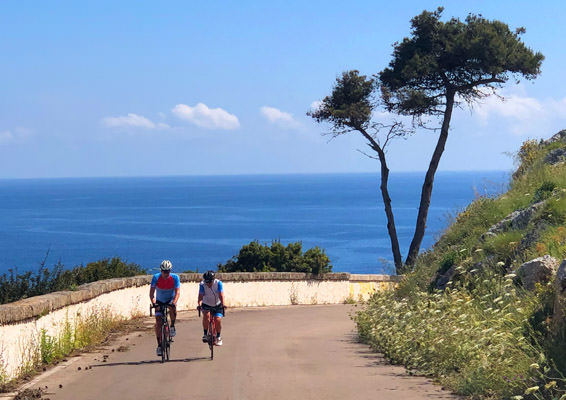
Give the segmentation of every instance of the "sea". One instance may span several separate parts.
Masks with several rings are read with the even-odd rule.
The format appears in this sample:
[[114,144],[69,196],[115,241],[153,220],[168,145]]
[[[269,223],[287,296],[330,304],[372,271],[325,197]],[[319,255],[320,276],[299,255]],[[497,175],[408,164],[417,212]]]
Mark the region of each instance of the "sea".
[[[211,270],[237,255],[242,246],[254,240],[268,245],[274,240],[286,244],[301,241],[304,250],[317,246],[325,251],[332,263],[334,272],[367,273],[394,273],[378,172],[350,174],[316,174],[89,178],[29,179],[0,179],[0,275],[12,269],[19,272],[36,271],[43,262],[48,268],[60,262],[67,268],[106,258],[119,257],[126,261],[138,264],[150,271],[156,271],[162,259],[170,259],[176,272]],[[440,172],[436,174],[425,236],[421,250],[431,247],[456,215],[478,196],[496,196],[507,191],[510,175],[507,171],[481,171],[477,172]],[[414,232],[424,172],[390,174],[389,187],[401,249],[405,257]]]

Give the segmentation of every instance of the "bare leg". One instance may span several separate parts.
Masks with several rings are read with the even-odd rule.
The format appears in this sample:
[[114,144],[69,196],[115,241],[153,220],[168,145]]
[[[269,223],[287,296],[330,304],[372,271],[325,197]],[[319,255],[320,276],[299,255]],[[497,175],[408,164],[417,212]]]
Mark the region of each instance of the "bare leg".
[[210,312],[203,312],[203,314],[202,325],[204,330],[208,330],[209,322],[209,320]]
[[156,336],[158,344],[161,344],[161,328],[162,320],[161,316],[156,316],[155,331]]
[[215,316],[215,322],[216,326],[217,334],[220,335],[222,327],[222,318],[217,316]]

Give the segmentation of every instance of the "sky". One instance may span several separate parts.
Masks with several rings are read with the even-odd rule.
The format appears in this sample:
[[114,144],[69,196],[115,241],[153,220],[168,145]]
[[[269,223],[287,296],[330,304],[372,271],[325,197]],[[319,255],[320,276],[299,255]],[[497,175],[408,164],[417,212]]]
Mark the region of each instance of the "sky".
[[[522,39],[528,47],[545,55],[541,74],[535,81],[508,82],[500,92],[505,101],[492,96],[472,109],[458,109],[453,116],[449,138],[438,170],[513,170],[513,155],[526,139],[548,138],[566,126],[566,79],[562,77],[566,59],[566,43],[562,29],[566,8],[565,1],[436,1],[420,0],[378,1],[308,1],[304,0],[268,1],[69,1],[3,0],[0,15],[0,73],[3,91],[0,97],[0,178],[39,178],[62,177],[327,173],[379,172],[379,162],[362,154],[367,147],[360,135],[353,133],[329,140],[330,126],[318,124],[305,114],[315,103],[330,94],[336,78],[345,70],[356,69],[367,75],[376,74],[389,64],[394,43],[410,35],[410,19],[425,10],[444,6],[443,18],[465,18],[470,12],[503,21],[513,29],[523,26],[527,29]],[[419,131],[405,140],[398,140],[388,145],[387,158],[391,171],[426,171],[437,137],[435,132]]]

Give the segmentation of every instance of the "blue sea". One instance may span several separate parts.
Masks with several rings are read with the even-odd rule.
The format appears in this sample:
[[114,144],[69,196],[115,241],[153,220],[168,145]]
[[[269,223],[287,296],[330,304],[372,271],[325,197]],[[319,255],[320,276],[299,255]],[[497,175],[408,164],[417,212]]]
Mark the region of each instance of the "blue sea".
[[[36,270],[45,258],[48,268],[60,261],[68,268],[105,258],[117,256],[151,270],[155,269],[162,259],[170,259],[178,272],[190,269],[201,271],[212,268],[236,255],[241,247],[254,239],[268,244],[277,239],[284,244],[301,240],[304,250],[316,246],[323,248],[332,261],[334,272],[369,273],[390,273],[394,271],[379,184],[379,174],[363,174],[263,175],[114,178],[79,178],[0,180],[0,274],[17,267],[18,271]],[[448,225],[451,217],[464,208],[479,195],[496,195],[507,190],[509,172],[437,172],[422,250],[430,247]],[[424,173],[400,173],[391,175],[389,185],[401,248],[405,256],[413,234]]]

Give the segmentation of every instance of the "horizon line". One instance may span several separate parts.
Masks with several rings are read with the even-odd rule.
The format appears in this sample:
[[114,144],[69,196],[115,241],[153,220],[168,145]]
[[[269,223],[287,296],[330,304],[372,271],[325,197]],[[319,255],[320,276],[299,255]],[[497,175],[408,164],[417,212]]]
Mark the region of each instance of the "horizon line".
[[[262,173],[206,174],[177,174],[155,175],[109,175],[71,176],[35,177],[0,177],[0,181],[33,180],[92,179],[120,179],[163,178],[204,177],[250,177],[255,176],[259,177],[264,176],[296,176],[329,175],[367,175],[371,174],[380,175],[380,171],[359,171],[355,172],[278,172]],[[511,174],[513,170],[497,169],[481,169],[477,170],[438,170],[435,175],[439,173],[506,173]],[[390,175],[401,174],[425,174],[427,170],[407,170],[403,171],[390,171]]]

